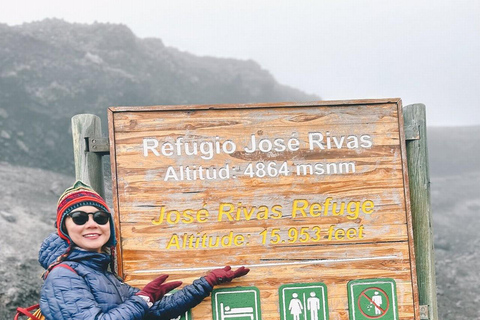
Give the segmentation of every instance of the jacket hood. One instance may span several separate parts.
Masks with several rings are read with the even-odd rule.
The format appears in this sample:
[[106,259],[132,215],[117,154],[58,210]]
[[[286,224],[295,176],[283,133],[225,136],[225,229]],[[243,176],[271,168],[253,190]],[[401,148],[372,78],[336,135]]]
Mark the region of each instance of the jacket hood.
[[[39,253],[39,263],[46,269],[62,255],[66,252],[69,247],[68,242],[59,236],[58,233],[52,233],[42,243]],[[82,261],[94,269],[103,270],[107,268],[112,259],[111,254],[93,252],[74,247],[73,249],[66,259],[66,260],[80,262]]]
[[65,253],[69,246],[67,242],[63,239],[55,232],[49,235],[43,242],[40,248],[39,252],[39,256],[38,260],[44,269],[47,269],[49,265],[53,263],[60,256]]

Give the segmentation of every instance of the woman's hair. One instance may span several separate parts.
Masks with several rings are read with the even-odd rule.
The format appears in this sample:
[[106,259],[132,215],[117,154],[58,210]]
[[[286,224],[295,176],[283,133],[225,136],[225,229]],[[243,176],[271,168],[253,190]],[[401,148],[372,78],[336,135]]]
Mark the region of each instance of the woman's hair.
[[66,259],[73,249],[73,244],[74,243],[70,242],[68,247],[64,253],[57,258],[54,262],[50,264],[44,273],[43,272],[42,278],[45,280],[52,269],[63,262]]

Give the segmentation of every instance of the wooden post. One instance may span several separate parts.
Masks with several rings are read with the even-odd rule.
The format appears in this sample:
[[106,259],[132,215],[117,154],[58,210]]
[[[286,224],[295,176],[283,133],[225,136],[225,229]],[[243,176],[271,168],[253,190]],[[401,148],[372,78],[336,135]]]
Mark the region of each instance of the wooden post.
[[[416,260],[416,265],[419,296],[419,301],[421,308],[421,319],[438,320],[436,289],[434,247],[433,240],[432,217],[430,206],[430,183],[428,163],[427,137],[426,132],[426,113],[424,104],[412,104],[404,107],[403,115],[404,115],[405,130],[407,137],[407,156],[412,217]],[[422,312],[422,306],[428,306],[426,312]]]
[[104,187],[102,159],[102,154],[90,152],[88,144],[88,138],[101,138],[102,136],[101,121],[99,117],[91,114],[79,114],[72,117],[72,131],[75,166],[75,174],[76,180],[81,180],[89,185],[103,197],[105,197]]

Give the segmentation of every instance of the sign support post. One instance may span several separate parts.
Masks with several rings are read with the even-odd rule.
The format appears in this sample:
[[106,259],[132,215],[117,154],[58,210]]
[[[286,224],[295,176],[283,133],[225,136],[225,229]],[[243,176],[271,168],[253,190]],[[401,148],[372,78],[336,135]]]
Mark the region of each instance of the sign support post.
[[416,258],[417,278],[417,282],[419,294],[419,304],[428,306],[428,313],[426,316],[421,311],[421,319],[438,320],[435,272],[435,262],[433,240],[432,217],[430,202],[430,180],[428,166],[428,157],[426,127],[426,114],[425,105],[421,104],[413,104],[404,107],[404,119],[405,127],[411,127],[418,131],[418,137],[411,139],[407,139],[406,143],[411,207]]
[[102,154],[90,151],[88,143],[88,138],[102,138],[101,120],[98,116],[90,114],[79,114],[71,118],[75,168],[75,176],[76,180],[81,180],[89,185],[103,197],[105,197],[104,186],[104,179],[102,161]]

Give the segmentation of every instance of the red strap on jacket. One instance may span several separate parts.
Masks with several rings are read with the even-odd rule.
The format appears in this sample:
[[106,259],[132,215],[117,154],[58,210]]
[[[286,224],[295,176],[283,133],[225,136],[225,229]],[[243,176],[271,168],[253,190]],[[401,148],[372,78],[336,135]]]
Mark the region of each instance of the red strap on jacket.
[[[17,307],[17,313],[14,318],[14,320],[18,320],[20,315],[21,316],[23,315],[27,316],[33,320],[40,320],[40,319],[30,312],[39,308],[39,304],[36,304],[26,308]],[[66,264],[61,263],[56,266],[52,268],[52,270],[57,267],[62,267],[70,270],[75,273],[77,273],[73,268]]]
[[75,273],[77,273],[73,268],[66,264],[60,264],[52,268],[52,270],[57,267],[62,267],[70,270]]
[[18,317],[21,315],[25,315],[35,320],[39,320],[38,318],[33,315],[30,311],[34,310],[38,308],[39,308],[39,304],[38,304],[25,308],[17,307],[17,313],[14,318],[14,320],[18,320]]

